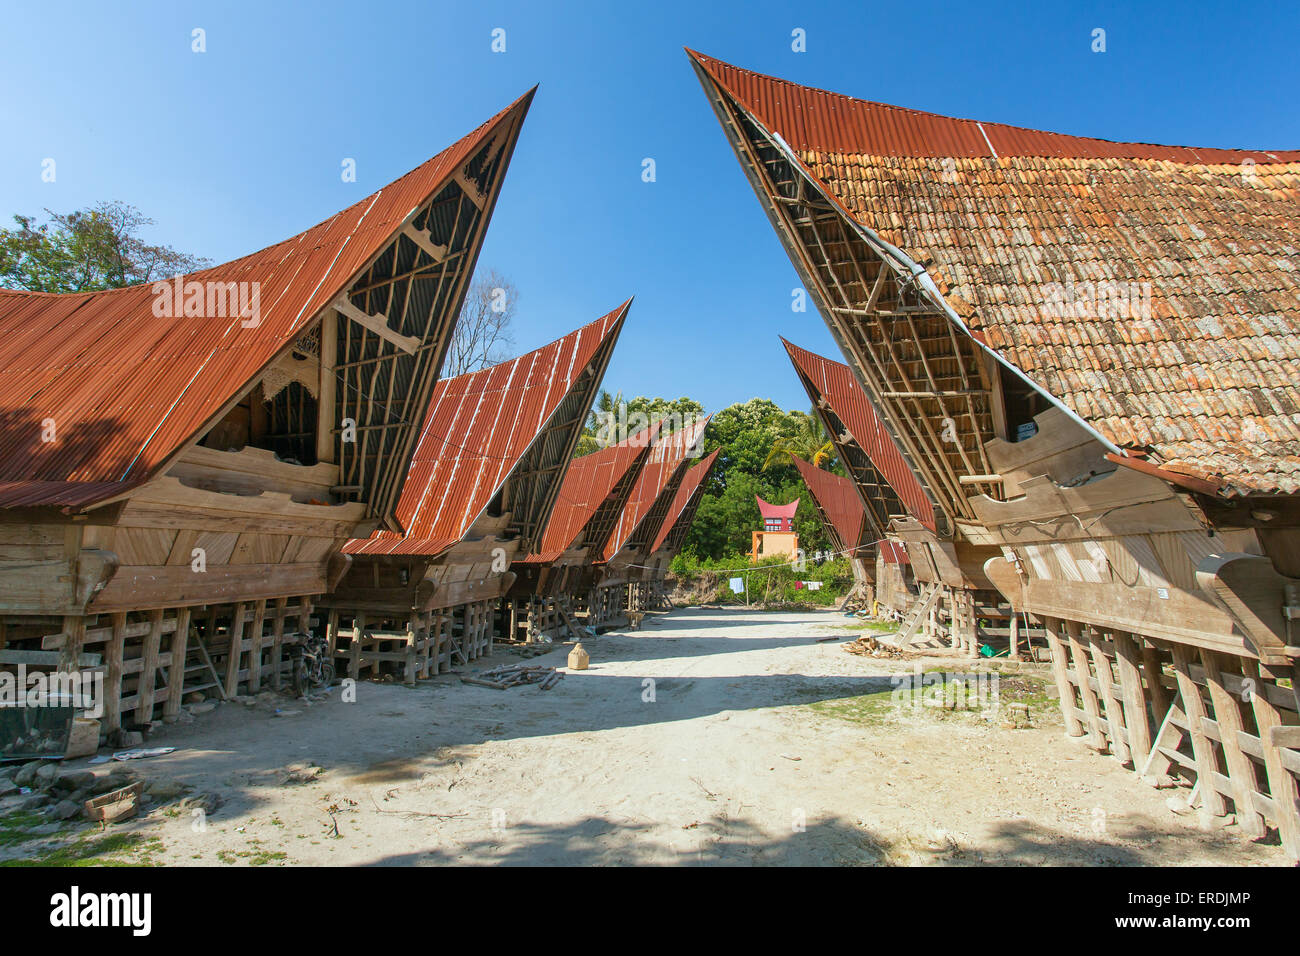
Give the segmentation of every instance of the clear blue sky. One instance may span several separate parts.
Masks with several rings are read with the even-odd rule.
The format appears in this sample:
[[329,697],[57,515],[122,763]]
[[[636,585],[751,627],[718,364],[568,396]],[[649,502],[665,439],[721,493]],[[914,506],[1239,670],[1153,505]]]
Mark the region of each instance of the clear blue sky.
[[[519,350],[540,346],[635,295],[637,299],[605,383],[630,394],[697,397],[710,411],[762,394],[791,409],[807,405],[776,336],[828,354],[838,354],[819,316],[789,310],[796,276],[729,149],[681,48],[686,45],[752,69],[865,98],[965,117],[1120,140],[1257,148],[1300,148],[1299,4],[1103,4],[1042,2],[974,5],[850,2],[457,3],[413,2],[97,3],[9,3],[0,20],[0,88],[5,89],[0,157],[0,215],[70,210],[111,198],[134,204],[158,222],[148,237],[220,263],[294,234],[414,167],[538,82],[540,88],[517,149],[479,264],[506,273],[520,288]],[[358,183],[340,182],[342,158],[358,160]],[[1107,30],[1107,53],[1091,53],[1091,30]],[[190,52],[194,27],[206,29],[207,53]],[[507,52],[491,53],[491,30],[506,29]],[[806,30],[807,53],[791,52],[791,30]],[[657,183],[640,180],[644,157],[657,161]],[[57,182],[41,183],[41,161],[57,161]]]

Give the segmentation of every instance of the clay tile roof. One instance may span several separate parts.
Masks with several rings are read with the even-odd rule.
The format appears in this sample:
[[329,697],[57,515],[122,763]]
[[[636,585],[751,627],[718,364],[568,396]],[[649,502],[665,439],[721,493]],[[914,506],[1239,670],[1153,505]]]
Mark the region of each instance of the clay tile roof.
[[[400,554],[437,555],[459,541],[500,491],[566,398],[591,367],[602,371],[624,322],[630,301],[591,323],[539,349],[489,368],[438,381],[396,512],[406,534],[380,530],[367,539],[349,540],[343,551],[354,554]],[[564,446],[571,455],[572,443]],[[571,436],[576,443],[577,426]]]
[[982,341],[1117,447],[1148,452],[1162,468],[1222,484],[1225,493],[1300,492],[1300,242],[1300,151],[1245,150],[1124,143],[940,116],[803,87],[692,53],[702,80],[716,84],[759,124],[785,141],[808,173],[857,223],[925,267],[947,304]]
[[843,550],[856,549],[861,542],[865,517],[865,508],[851,480],[815,466],[796,456],[792,456],[794,462],[825,520],[830,526],[829,530],[837,548]]
[[[532,91],[469,134],[406,175],[300,234],[248,256],[184,276],[185,281],[260,284],[260,322],[246,328],[241,317],[154,316],[153,283],[93,293],[50,294],[0,290],[0,483],[27,483],[25,491],[11,489],[0,505],[20,499],[25,503],[69,503],[67,492],[47,502],[36,499],[42,482],[85,483],[77,505],[104,499],[147,480],[312,322],[391,239],[409,214],[428,201],[506,118],[529,107]],[[53,419],[59,440],[42,443],[41,422]]]
[[701,461],[687,470],[661,527],[649,551],[653,553],[658,551],[674,531],[678,530],[679,523],[692,521],[704,492],[703,486],[721,452],[720,447],[712,452]]

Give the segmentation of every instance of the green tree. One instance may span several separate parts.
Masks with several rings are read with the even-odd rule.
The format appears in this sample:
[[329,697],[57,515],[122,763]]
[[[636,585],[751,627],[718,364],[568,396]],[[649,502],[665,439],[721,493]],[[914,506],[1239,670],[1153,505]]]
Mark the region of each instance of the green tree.
[[133,206],[115,201],[98,203],[95,207],[62,215],[46,210],[49,220],[40,224],[33,216],[14,215],[15,229],[0,229],[0,287],[55,293],[97,291],[153,281],[199,269],[208,262],[168,247],[146,243],[139,235],[140,230],[154,223]]
[[792,457],[797,456],[819,468],[831,462],[834,457],[834,444],[814,409],[806,414],[796,411],[788,413],[798,428],[793,436],[777,438],[771,447],[762,467],[766,470],[775,463],[793,464]]
[[602,387],[599,392],[587,419],[575,453],[578,457],[598,450],[610,441],[619,442],[652,422],[664,419],[666,434],[704,416],[703,404],[687,397],[670,400],[658,397],[652,398],[641,396],[626,400],[621,390],[612,394]]

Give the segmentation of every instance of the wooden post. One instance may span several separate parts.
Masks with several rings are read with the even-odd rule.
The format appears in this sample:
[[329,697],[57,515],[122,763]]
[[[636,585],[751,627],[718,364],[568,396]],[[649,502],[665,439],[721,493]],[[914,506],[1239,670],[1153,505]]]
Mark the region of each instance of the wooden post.
[[1009,659],[1015,661],[1021,661],[1019,634],[1019,615],[1015,607],[1011,608],[1009,623]]
[[226,663],[225,688],[227,699],[237,696],[240,657],[241,659],[244,627],[247,614],[247,602],[240,602],[234,606],[229,630],[230,644]]
[[1152,703],[1152,711],[1157,724],[1162,723],[1172,701],[1163,681],[1163,669],[1158,648],[1147,638],[1143,638],[1141,650],[1143,663],[1142,668],[1144,673],[1148,694]]
[[1071,651],[1071,656],[1075,670],[1077,684],[1083,703],[1092,744],[1097,750],[1104,751],[1108,748],[1102,727],[1098,700],[1091,684],[1088,656],[1082,644],[1080,624],[1074,621],[1065,621],[1065,628]]
[[248,689],[250,694],[255,694],[260,690],[261,681],[263,643],[263,635],[266,607],[266,599],[256,601],[251,633],[251,646],[249,654],[248,679]]
[[171,663],[168,669],[168,696],[164,706],[164,716],[175,716],[179,711],[182,700],[188,645],[191,611],[190,607],[177,608],[176,621],[176,629],[173,634],[171,644]]
[[1130,634],[1117,630],[1111,634],[1116,650],[1116,663],[1123,695],[1124,722],[1128,732],[1128,742],[1135,769],[1140,769],[1145,765],[1151,749],[1151,731],[1139,664],[1139,654],[1136,643]]
[[1121,706],[1115,694],[1114,680],[1109,657],[1105,651],[1101,636],[1095,628],[1089,627],[1089,649],[1097,676],[1101,698],[1105,706],[1105,712],[1112,752],[1122,765],[1134,763],[1128,742],[1128,736],[1123,721]]
[[1192,743],[1197,768],[1198,788],[1201,799],[1202,817],[1213,816],[1218,817],[1226,815],[1226,802],[1215,786],[1213,777],[1217,769],[1212,743],[1206,734],[1202,722],[1206,714],[1203,700],[1190,672],[1191,662],[1191,652],[1187,646],[1176,643],[1172,647],[1175,673]]
[[105,649],[106,667],[104,715],[105,729],[109,732],[121,730],[121,705],[124,651],[127,615],[124,611],[111,615],[111,635]]
[[283,656],[283,641],[288,598],[282,597],[276,599],[272,638],[272,646],[270,658],[271,682],[271,687],[277,691],[281,688]]
[[64,673],[77,673],[80,669],[80,660],[84,644],[86,627],[85,615],[65,615],[62,619],[64,639],[60,649],[57,665],[57,670]]
[[1241,748],[1239,736],[1244,728],[1237,700],[1223,684],[1220,655],[1203,648],[1200,653],[1224,755],[1233,792],[1232,796],[1237,822],[1251,839],[1264,836],[1266,831],[1264,818],[1256,811],[1252,795],[1255,789],[1254,765]]
[[1067,735],[1073,737],[1083,736],[1085,732],[1082,722],[1078,718],[1074,704],[1075,699],[1073,686],[1069,678],[1065,646],[1062,639],[1063,629],[1061,620],[1053,618],[1044,618],[1044,630],[1049,647],[1054,676],[1057,684],[1059,701],[1066,727]]
[[[1268,699],[1263,687],[1264,681],[1256,661],[1246,659],[1243,663],[1244,675],[1256,682],[1251,700],[1265,760],[1270,795],[1276,808],[1278,828],[1282,845],[1293,861],[1300,860],[1300,790],[1295,779],[1284,764],[1280,747],[1271,741],[1272,729],[1283,724],[1278,708]],[[1298,675],[1291,668],[1293,687]]]
[[164,609],[156,609],[149,612],[150,629],[144,640],[142,648],[142,665],[137,686],[135,717],[137,724],[146,725],[152,723],[157,668],[160,649]]

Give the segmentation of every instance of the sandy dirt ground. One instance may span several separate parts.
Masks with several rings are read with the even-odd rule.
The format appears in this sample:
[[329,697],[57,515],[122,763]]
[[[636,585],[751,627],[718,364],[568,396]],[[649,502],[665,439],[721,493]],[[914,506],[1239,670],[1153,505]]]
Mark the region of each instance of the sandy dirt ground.
[[[465,684],[447,674],[412,687],[363,681],[349,704],[335,687],[327,700],[311,704],[269,694],[158,730],[148,745],[177,747],[173,754],[130,763],[163,794],[146,815],[112,828],[125,850],[107,859],[172,865],[689,864],[1047,865],[1284,864],[1279,847],[1247,843],[1233,827],[1201,829],[1195,812],[1176,814],[1168,804],[1175,791],[1151,789],[1111,759],[1065,737],[1045,664],[1000,674],[1001,708],[991,713],[893,705],[894,677],[922,667],[967,672],[971,665],[944,652],[906,660],[852,656],[840,645],[856,636],[841,614],[692,608],[659,615],[639,633],[615,632],[590,641],[591,669],[570,673],[551,691],[532,686],[503,691]],[[39,856],[69,834],[0,846],[0,857]],[[1009,728],[1006,701],[1026,701],[1031,727]],[[500,647],[465,673],[520,659]],[[529,661],[563,667],[570,645]],[[190,806],[166,797],[185,786]],[[206,817],[192,805],[205,802],[216,807]]]

